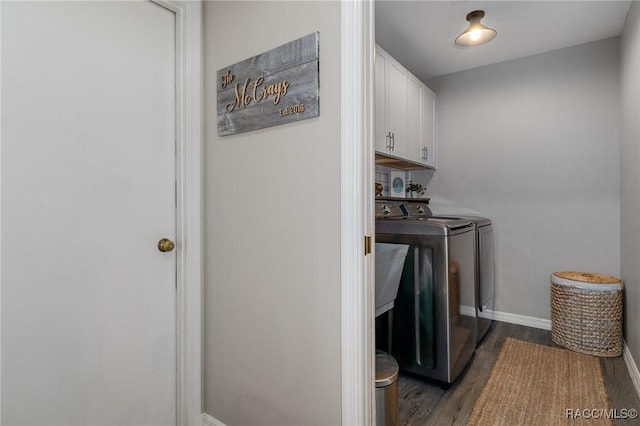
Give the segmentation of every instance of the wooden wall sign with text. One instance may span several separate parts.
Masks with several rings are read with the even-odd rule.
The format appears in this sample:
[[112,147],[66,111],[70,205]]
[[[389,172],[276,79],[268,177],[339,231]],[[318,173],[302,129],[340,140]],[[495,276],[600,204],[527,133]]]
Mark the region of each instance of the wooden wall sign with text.
[[315,32],[266,52],[217,71],[217,113],[218,135],[225,136],[319,116],[319,33]]

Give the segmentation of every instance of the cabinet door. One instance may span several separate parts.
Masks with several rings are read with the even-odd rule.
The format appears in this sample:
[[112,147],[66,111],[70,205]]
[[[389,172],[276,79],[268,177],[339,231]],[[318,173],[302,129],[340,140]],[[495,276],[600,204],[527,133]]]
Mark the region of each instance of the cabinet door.
[[427,87],[423,85],[422,96],[422,141],[423,149],[421,149],[421,155],[426,165],[434,169],[437,169],[437,151],[436,128],[436,107],[435,109],[436,95]]
[[407,159],[420,163],[427,163],[424,158],[423,127],[423,83],[410,74],[407,84]]
[[391,58],[389,58],[386,70],[387,72],[387,84],[386,88],[387,98],[387,129],[392,134],[391,149],[390,153],[399,157],[406,158],[407,148],[407,142],[406,138],[407,128],[407,71],[401,65]]
[[374,77],[375,84],[374,89],[375,121],[374,135],[375,143],[375,150],[384,153],[390,153],[390,141],[388,137],[388,131],[386,125],[386,118],[387,104],[388,100],[386,94],[386,70],[388,59],[387,54],[376,45]]

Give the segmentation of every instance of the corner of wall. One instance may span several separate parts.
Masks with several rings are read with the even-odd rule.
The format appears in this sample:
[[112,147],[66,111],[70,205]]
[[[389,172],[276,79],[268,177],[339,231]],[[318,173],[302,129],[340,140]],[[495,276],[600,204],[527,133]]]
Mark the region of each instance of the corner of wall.
[[202,417],[202,426],[227,426],[227,425],[213,417],[203,412]]
[[623,343],[623,358],[628,370],[637,394],[640,398],[640,372],[637,365],[634,360],[627,344],[625,340]]
[[637,98],[640,93],[640,85],[637,80],[637,75],[640,68],[640,4],[632,1],[621,35],[620,49],[621,75],[620,91],[622,100],[621,152],[620,161],[621,174],[620,241],[620,259],[621,277],[625,283],[624,330],[625,345],[624,350],[624,357],[636,389],[640,393],[640,376],[632,356],[640,360],[640,321],[638,321],[640,304],[640,267],[637,262],[640,251],[640,220],[638,219],[640,210],[640,145],[638,141],[640,126],[638,119],[640,114],[640,103]]

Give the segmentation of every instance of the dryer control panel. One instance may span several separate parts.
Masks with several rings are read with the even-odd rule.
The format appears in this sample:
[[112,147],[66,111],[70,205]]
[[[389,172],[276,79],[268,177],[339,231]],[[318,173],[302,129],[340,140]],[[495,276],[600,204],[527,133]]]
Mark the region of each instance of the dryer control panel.
[[399,203],[388,201],[376,201],[375,206],[375,218],[396,217],[403,217],[404,213],[401,208]]

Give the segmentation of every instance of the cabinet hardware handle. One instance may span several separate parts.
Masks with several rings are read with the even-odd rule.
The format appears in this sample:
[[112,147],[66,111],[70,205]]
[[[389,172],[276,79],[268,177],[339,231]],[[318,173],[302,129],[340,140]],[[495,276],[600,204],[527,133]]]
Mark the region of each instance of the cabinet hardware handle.
[[422,158],[426,160],[428,159],[428,147],[424,146],[422,148]]

